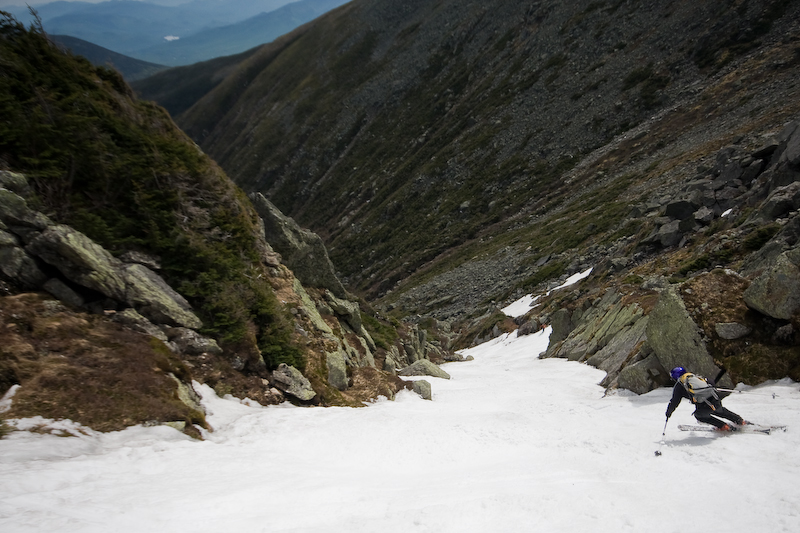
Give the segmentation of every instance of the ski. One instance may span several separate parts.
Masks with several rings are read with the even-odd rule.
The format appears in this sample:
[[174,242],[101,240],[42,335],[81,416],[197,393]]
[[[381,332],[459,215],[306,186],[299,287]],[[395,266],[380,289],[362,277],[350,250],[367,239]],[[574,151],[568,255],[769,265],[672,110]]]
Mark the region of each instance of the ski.
[[736,426],[739,427],[748,427],[750,426],[758,428],[763,428],[773,430],[787,431],[788,426],[784,425],[766,425],[755,423],[751,423],[745,426]]
[[682,431],[692,431],[715,432],[722,434],[741,433],[751,433],[770,434],[773,429],[772,427],[765,427],[753,425],[737,426],[734,431],[720,432],[714,427],[709,425],[679,425],[678,429]]

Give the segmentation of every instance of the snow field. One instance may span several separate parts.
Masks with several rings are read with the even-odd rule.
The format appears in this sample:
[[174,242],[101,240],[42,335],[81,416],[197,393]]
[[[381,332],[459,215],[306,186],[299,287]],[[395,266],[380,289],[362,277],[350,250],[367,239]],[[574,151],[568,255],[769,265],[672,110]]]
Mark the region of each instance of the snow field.
[[728,435],[680,432],[676,425],[695,423],[691,406],[684,401],[668,423],[663,455],[656,458],[671,390],[661,389],[639,397],[625,392],[606,396],[598,383],[605,373],[582,364],[536,357],[547,345],[550,328],[528,337],[505,336],[464,352],[476,360],[444,365],[452,380],[431,379],[435,401],[425,401],[410,392],[400,393],[395,401],[379,401],[364,408],[298,408],[286,404],[267,408],[216,397],[208,387],[199,386],[215,431],[197,442],[168,427],[132,428],[122,432],[64,437],[17,432],[0,442],[0,532],[225,532],[443,532],[620,531],[677,532],[686,530],[686,519],[728,531],[800,532],[800,496],[795,485],[800,473],[798,385],[786,379],[727,397],[725,406],[756,422],[790,424],[790,430],[768,436],[753,434]]

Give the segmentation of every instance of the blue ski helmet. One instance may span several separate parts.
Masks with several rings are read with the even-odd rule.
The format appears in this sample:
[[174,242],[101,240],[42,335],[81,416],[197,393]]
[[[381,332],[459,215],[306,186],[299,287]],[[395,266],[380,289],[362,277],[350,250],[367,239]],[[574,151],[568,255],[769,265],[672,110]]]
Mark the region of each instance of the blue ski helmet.
[[681,366],[677,366],[679,367],[676,367],[670,371],[670,375],[672,379],[677,381],[683,374],[687,372],[687,370],[683,367]]

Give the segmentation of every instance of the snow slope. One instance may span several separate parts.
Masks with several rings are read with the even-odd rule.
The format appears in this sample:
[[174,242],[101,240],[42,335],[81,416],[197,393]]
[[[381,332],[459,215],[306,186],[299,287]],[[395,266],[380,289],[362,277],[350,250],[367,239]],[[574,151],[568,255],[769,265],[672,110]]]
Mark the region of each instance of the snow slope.
[[[135,428],[116,433],[63,437],[17,432],[0,442],[0,532],[294,532],[530,532],[534,531],[651,532],[685,532],[687,522],[727,532],[800,532],[800,492],[795,488],[800,477],[799,386],[787,380],[750,389],[726,399],[726,406],[754,421],[790,424],[789,432],[770,435],[690,433],[677,431],[677,424],[694,422],[690,405],[681,405],[669,422],[662,456],[656,457],[670,391],[664,388],[642,396],[623,394],[604,396],[601,371],[578,363],[535,357],[546,348],[549,328],[535,335],[503,337],[465,352],[476,360],[444,365],[452,380],[431,378],[435,401],[425,401],[410,393],[360,409],[249,406],[235,400],[217,398],[208,387],[200,387],[215,429],[204,442],[194,441],[167,427]],[[69,422],[59,422],[65,430],[76,431]]]

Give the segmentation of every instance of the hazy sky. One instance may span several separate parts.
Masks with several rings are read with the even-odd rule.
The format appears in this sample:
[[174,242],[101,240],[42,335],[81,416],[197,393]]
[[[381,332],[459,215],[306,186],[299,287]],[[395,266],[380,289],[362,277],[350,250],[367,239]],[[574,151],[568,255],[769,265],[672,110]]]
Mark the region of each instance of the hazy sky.
[[[35,7],[42,4],[51,3],[47,1],[33,0],[24,1],[26,0],[0,0],[0,10],[9,6],[25,6],[26,4]],[[191,0],[145,0],[151,3],[161,5],[173,6],[185,3]],[[79,0],[88,3],[99,3],[106,0]],[[68,1],[76,1],[74,0],[65,0]]]

